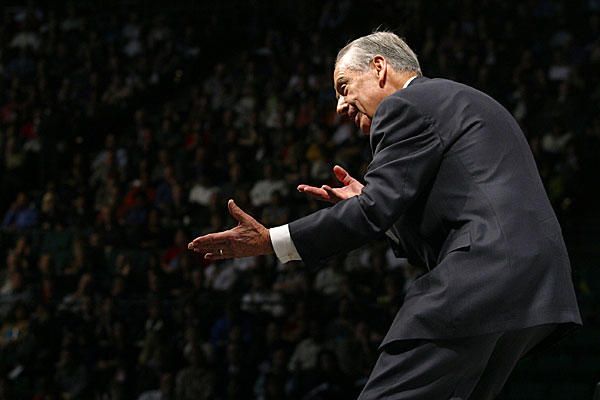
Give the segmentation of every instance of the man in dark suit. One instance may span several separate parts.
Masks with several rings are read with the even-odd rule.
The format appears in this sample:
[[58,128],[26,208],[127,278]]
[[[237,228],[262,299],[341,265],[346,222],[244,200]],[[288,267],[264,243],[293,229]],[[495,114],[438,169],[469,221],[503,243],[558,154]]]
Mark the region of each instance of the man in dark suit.
[[313,263],[360,246],[384,234],[388,236],[396,253],[429,270],[408,288],[406,298],[380,347],[380,356],[359,399],[492,399],[498,394],[518,360],[545,339],[581,322],[573,287],[569,262],[560,228],[543,187],[527,142],[514,118],[497,101],[470,87],[443,79],[423,78],[415,55],[405,42],[392,33],[378,32],[353,41],[339,52],[334,73],[339,113],[349,116],[370,137],[373,159],[364,178],[364,185],[336,166],[333,172],[343,184],[342,188],[299,186],[298,190],[336,204],[285,225],[268,230],[229,201],[230,212],[240,223],[233,229],[195,239],[188,247],[215,259],[274,253],[284,262],[294,258]]

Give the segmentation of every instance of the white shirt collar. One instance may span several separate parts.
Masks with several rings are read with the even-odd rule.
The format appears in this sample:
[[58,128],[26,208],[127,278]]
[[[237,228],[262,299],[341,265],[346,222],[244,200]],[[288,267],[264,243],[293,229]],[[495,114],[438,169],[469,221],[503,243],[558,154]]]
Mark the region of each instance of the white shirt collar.
[[413,76],[406,81],[403,87],[404,90],[416,77],[417,79],[417,75],[416,75],[414,76]]

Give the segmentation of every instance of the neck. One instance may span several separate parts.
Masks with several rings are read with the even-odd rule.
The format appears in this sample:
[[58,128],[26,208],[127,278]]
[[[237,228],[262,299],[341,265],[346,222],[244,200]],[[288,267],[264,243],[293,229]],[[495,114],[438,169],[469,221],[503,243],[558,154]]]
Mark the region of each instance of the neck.
[[390,85],[394,92],[404,88],[404,86],[408,80],[417,75],[418,74],[412,71],[399,71],[397,72],[392,70],[389,76]]

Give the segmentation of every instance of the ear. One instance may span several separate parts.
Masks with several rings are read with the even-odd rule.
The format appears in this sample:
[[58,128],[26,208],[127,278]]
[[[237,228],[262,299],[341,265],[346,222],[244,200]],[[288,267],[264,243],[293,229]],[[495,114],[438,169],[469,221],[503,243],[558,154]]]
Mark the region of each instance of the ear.
[[387,61],[384,57],[380,55],[376,55],[373,60],[374,69],[378,79],[378,83],[381,89],[385,86],[387,75]]

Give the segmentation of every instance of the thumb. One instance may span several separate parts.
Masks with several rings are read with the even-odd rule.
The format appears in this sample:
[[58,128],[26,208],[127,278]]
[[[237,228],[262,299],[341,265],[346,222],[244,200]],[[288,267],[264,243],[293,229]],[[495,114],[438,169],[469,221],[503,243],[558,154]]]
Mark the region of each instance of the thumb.
[[241,222],[245,222],[247,219],[248,215],[235,204],[234,200],[230,199],[229,201],[228,199],[228,209],[230,214],[236,221]]
[[353,180],[353,179],[345,169],[338,165],[334,165],[333,171],[336,177],[342,184],[346,185],[350,184]]

